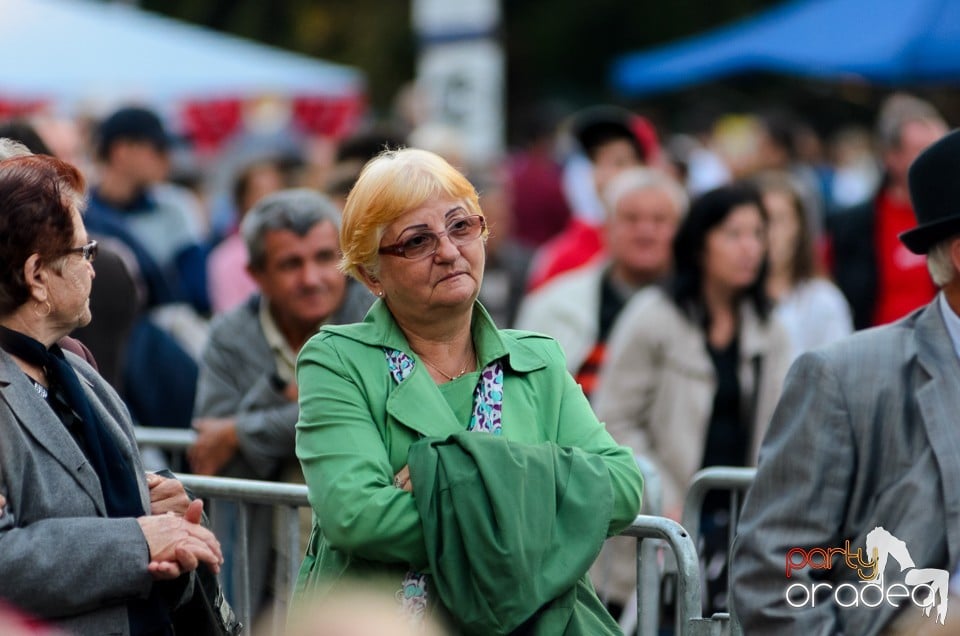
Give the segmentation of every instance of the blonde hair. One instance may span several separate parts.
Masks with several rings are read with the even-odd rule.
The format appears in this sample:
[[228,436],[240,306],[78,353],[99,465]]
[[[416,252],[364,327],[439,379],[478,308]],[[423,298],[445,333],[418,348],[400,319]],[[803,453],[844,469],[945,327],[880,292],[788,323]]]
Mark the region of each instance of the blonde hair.
[[462,202],[470,214],[482,214],[476,190],[463,174],[438,155],[425,150],[406,148],[384,151],[366,164],[347,198],[342,217],[340,243],[343,256],[340,265],[341,271],[359,279],[360,266],[373,273],[378,272],[379,260],[378,248],[386,227],[405,213],[439,197],[447,197]]

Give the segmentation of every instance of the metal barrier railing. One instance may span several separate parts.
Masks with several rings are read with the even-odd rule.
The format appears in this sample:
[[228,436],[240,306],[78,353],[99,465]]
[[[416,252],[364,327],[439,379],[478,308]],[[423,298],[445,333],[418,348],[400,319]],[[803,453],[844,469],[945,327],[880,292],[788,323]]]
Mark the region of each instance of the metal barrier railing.
[[[195,495],[204,499],[237,501],[239,509],[237,555],[247,555],[249,551],[249,505],[269,505],[277,508],[281,516],[279,524],[285,536],[280,539],[288,546],[286,560],[277,559],[274,579],[277,590],[286,590],[292,592],[300,564],[300,528],[298,508],[309,507],[307,486],[303,485],[221,477],[208,477],[178,473],[177,478]],[[238,599],[234,599],[235,609],[242,623],[251,627],[253,618],[250,595],[250,572],[247,558],[236,559],[235,564],[239,569],[240,590]],[[276,598],[273,615],[273,634],[282,634],[290,594],[285,598]]]
[[[286,551],[287,559],[277,559],[273,581],[277,590],[292,590],[300,563],[300,527],[297,509],[309,506],[306,485],[220,477],[209,477],[187,474],[186,451],[196,441],[197,433],[190,429],[135,427],[135,437],[141,449],[151,447],[165,451],[171,469],[176,473],[178,478],[195,496],[212,501],[208,513],[212,520],[216,515],[217,500],[237,502],[237,535],[236,554],[249,555],[250,506],[267,505],[276,507],[280,518],[277,526],[283,534],[278,540],[289,547]],[[239,618],[244,625],[251,626],[253,618],[253,601],[250,597],[250,571],[248,558],[238,558],[230,565],[237,568],[239,583],[235,598],[230,599]],[[282,634],[287,599],[277,597],[273,620],[273,634]]]
[[[739,520],[742,495],[748,490],[752,483],[756,472],[756,468],[715,466],[703,469],[695,474],[685,496],[681,520],[681,524],[689,533],[694,545],[699,544],[701,515],[705,498],[710,491],[729,491],[728,559],[731,554]],[[730,632],[732,636],[739,636],[743,633],[734,616],[730,622]]]
[[135,428],[136,441],[142,446],[154,446],[165,449],[182,451],[186,449],[196,441],[197,433],[192,429],[147,427],[139,426]]
[[[718,614],[711,618],[703,618],[702,613],[699,560],[694,542],[684,528],[675,521],[662,517],[639,515],[634,521],[622,534],[638,538],[638,554],[642,555],[643,545],[648,539],[659,539],[665,541],[673,552],[677,566],[677,614],[678,636],[719,636],[723,633],[729,617],[725,614]],[[642,559],[638,557],[638,580],[642,579]],[[639,620],[643,623],[643,615]]]
[[730,493],[729,509],[730,513],[730,536],[731,548],[738,521],[741,495],[751,486],[756,472],[756,468],[731,467],[717,466],[703,469],[695,474],[685,496],[681,521],[682,526],[687,529],[696,544],[699,538],[702,506],[707,493],[713,490],[724,490]]
[[[638,544],[637,549],[640,562],[637,571],[637,583],[632,597],[627,603],[622,614],[618,620],[625,634],[637,634],[641,636],[655,636],[659,630],[661,580],[663,575],[660,554],[663,550],[663,540],[651,538]],[[644,480],[642,510],[646,516],[662,516],[662,483],[661,478],[654,464],[640,454],[634,456]]]
[[[696,547],[700,519],[697,514],[692,532],[687,530],[688,511],[699,510],[706,492],[711,489],[733,487],[744,491],[752,479],[753,469],[705,469],[695,477],[684,506],[684,525],[663,517],[642,514],[621,534],[638,538],[636,625],[641,635],[657,634],[660,617],[661,550],[668,546],[676,560],[678,587],[677,610],[678,636],[722,635],[729,619],[725,613],[709,618],[702,617],[699,565]],[[279,508],[289,558],[276,565],[275,578],[277,589],[292,590],[300,563],[300,528],[297,508],[309,506],[306,485],[220,477],[208,477],[180,473],[176,476],[195,495],[205,499],[234,501],[240,505],[237,554],[247,554],[249,547],[248,525],[249,517],[248,507],[252,505],[269,505]],[[143,447],[152,446],[181,457],[197,437],[192,430],[138,427],[135,432],[138,443]],[[660,513],[662,491],[658,474],[641,458],[637,459],[644,476],[644,510]],[[244,625],[253,625],[247,559],[238,559],[240,586],[239,598],[234,599],[234,608]],[[280,607],[274,614],[273,628],[275,634],[282,633],[288,599],[276,599]]]
[[170,428],[161,428],[137,426],[135,430],[135,437],[141,450],[148,448],[155,448],[165,451],[169,468],[175,472],[183,472],[188,470],[186,459],[186,450],[197,440],[197,434],[193,429]]

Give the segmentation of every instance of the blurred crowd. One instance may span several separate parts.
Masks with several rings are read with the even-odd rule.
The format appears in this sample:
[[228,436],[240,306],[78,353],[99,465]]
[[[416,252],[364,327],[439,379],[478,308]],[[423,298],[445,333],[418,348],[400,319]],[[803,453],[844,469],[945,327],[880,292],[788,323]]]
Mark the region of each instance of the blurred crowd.
[[[360,321],[374,298],[338,270],[338,213],[364,164],[386,148],[417,147],[435,152],[463,171],[477,188],[489,233],[481,301],[499,327],[543,332],[559,340],[569,368],[616,440],[653,459],[665,483],[664,514],[678,519],[682,493],[694,472],[707,465],[751,465],[790,360],[856,330],[897,320],[936,295],[923,259],[902,248],[896,236],[915,224],[907,187],[907,167],[920,152],[947,132],[948,126],[929,102],[897,92],[880,105],[873,130],[852,123],[824,139],[798,114],[771,111],[725,114],[697,133],[657,129],[648,119],[617,106],[597,105],[562,115],[536,108],[517,127],[523,137],[497,162],[474,162],[457,130],[436,124],[369,124],[342,140],[243,140],[204,164],[184,160],[184,143],[153,110],[132,104],[85,124],[41,115],[0,122],[0,136],[21,141],[32,153],[54,155],[80,168],[89,185],[83,223],[98,245],[90,324],[71,334],[86,346],[104,378],[118,391],[137,425],[197,429],[190,460],[194,472],[302,482],[292,447],[298,389],[293,371],[298,350],[320,324]],[[634,586],[631,561],[618,555],[631,546],[610,544],[592,572],[607,606],[622,610]],[[252,565],[254,603],[264,606],[277,591],[268,587],[272,540],[257,548],[264,558]],[[725,524],[719,506],[706,506],[708,554],[724,561],[726,539],[709,533]],[[229,554],[231,516],[223,516],[216,534]],[[265,512],[259,536],[270,536],[273,521]],[[711,594],[722,600],[726,591],[719,582]]]

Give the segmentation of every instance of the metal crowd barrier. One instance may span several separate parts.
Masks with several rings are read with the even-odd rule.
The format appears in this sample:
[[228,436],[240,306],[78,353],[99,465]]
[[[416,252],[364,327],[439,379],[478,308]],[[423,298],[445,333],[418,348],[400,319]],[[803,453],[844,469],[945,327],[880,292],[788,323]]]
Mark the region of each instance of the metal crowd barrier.
[[[664,551],[665,543],[659,539],[652,538],[639,543],[637,547],[639,562],[637,574],[637,585],[633,595],[626,605],[622,615],[618,617],[619,623],[625,634],[638,634],[642,636],[656,636],[659,627],[661,580],[663,575],[660,554]],[[636,455],[635,459],[644,479],[642,510],[645,516],[662,516],[662,481],[654,464],[641,455]]]
[[[717,466],[703,469],[695,474],[685,496],[681,520],[682,527],[687,530],[694,545],[699,543],[702,507],[707,493],[716,490],[729,492],[729,508],[728,555],[732,554],[733,543],[736,535],[740,512],[742,495],[748,490],[754,479],[756,472],[755,468]],[[730,620],[730,635],[735,636],[742,636],[742,630],[735,619]]]
[[[667,546],[675,558],[678,584],[677,613],[678,636],[718,636],[730,630],[733,635],[739,633],[726,614],[718,614],[710,618],[703,618],[700,583],[700,566],[696,546],[699,529],[699,511],[706,491],[714,489],[733,489],[731,505],[739,509],[738,493],[750,486],[754,469],[710,468],[697,474],[685,499],[683,525],[656,515],[641,515],[621,534],[637,538],[637,615],[626,633],[631,633],[636,625],[639,635],[657,634],[660,616],[660,585],[663,574],[660,554]],[[270,505],[280,509],[289,558],[276,566],[275,581],[277,589],[292,591],[300,563],[300,528],[297,508],[309,506],[306,485],[220,477],[205,477],[178,472],[178,479],[196,496],[206,499],[236,501],[240,508],[237,554],[246,554],[249,548],[248,519],[250,505]],[[137,427],[136,436],[139,446],[160,448],[172,454],[171,466],[183,455],[196,438],[191,430]],[[657,472],[641,458],[637,459],[644,476],[644,511],[660,513],[662,490]],[[247,559],[237,559],[241,589],[233,607],[243,623],[251,627],[253,618],[249,594],[249,572]],[[274,634],[282,633],[288,599],[277,599],[278,607],[273,618]]]
[[685,496],[682,514],[681,523],[687,530],[696,544],[699,538],[701,511],[706,494],[713,490],[724,490],[730,493],[729,505],[730,519],[730,544],[731,548],[737,527],[742,494],[748,490],[756,473],[756,468],[730,467],[717,466],[703,469],[695,474]]
[[[643,579],[643,566],[642,561],[643,545],[651,539],[660,539],[668,544],[676,560],[677,568],[677,636],[719,636],[725,633],[730,616],[720,613],[710,618],[703,618],[700,584],[700,565],[695,545],[691,537],[681,525],[674,521],[663,517],[640,515],[634,521],[622,534],[638,538],[638,582]],[[640,621],[643,625],[644,618],[641,614]]]
[[[283,529],[284,535],[280,541],[286,541],[288,559],[277,559],[274,580],[276,589],[292,592],[301,560],[300,547],[300,523],[297,508],[309,507],[306,485],[231,478],[178,474],[178,478],[195,496],[210,500],[227,500],[237,502],[239,511],[239,529],[236,555],[247,555],[249,551],[249,506],[254,505],[269,505],[277,508],[281,516],[279,527]],[[234,599],[234,608],[244,625],[253,626],[253,620],[251,604],[249,563],[247,558],[237,558],[234,565],[239,569],[240,585],[239,598]],[[282,634],[289,601],[289,597],[276,599],[272,619],[273,634]]]
[[[280,517],[278,526],[286,536],[279,539],[287,545],[287,559],[278,559],[275,567],[274,584],[276,590],[292,590],[300,564],[300,526],[297,508],[309,506],[306,485],[220,477],[210,477],[187,474],[186,451],[196,440],[196,431],[187,429],[135,427],[135,437],[141,449],[152,448],[164,450],[169,466],[188,490],[197,497],[212,501],[207,513],[212,518],[217,514],[217,501],[236,501],[238,510],[238,535],[235,550],[237,555],[247,555],[249,550],[250,505],[268,505],[277,508]],[[236,558],[232,565],[239,571],[239,588],[231,602],[242,623],[250,628],[254,617],[250,592],[250,578],[248,558]],[[276,598],[272,625],[274,634],[282,634],[288,598]]]
[[195,441],[198,435],[193,429],[171,428],[161,428],[137,426],[135,430],[136,440],[142,452],[148,448],[163,450],[168,455],[165,459],[168,467],[175,472],[184,472],[188,470],[188,466],[186,462],[186,451]]

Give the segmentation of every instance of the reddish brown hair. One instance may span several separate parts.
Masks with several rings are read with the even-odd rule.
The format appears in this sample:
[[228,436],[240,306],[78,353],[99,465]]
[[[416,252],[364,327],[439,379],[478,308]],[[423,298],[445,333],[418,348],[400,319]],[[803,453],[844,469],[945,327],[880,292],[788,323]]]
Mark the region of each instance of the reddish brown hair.
[[53,264],[73,247],[74,229],[71,209],[82,206],[85,184],[84,178],[75,167],[51,156],[31,155],[11,158],[0,162],[0,273],[0,316],[9,315],[28,300],[31,293],[23,272],[24,263],[33,254],[38,254],[42,263]]

